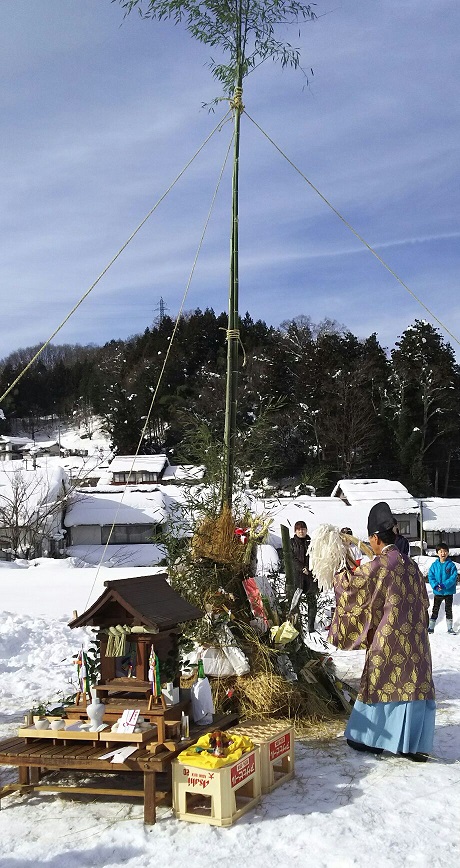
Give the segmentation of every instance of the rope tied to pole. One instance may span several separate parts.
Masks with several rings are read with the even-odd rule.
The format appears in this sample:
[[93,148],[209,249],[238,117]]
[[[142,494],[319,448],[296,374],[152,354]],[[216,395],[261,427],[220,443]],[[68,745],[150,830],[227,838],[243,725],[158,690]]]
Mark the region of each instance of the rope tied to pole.
[[243,359],[242,366],[244,367],[246,364],[246,356],[245,349],[240,337],[240,333],[239,329],[226,329],[222,328],[219,330],[225,331],[226,335],[226,341],[229,342],[232,340],[237,342],[241,348],[243,355]]
[[242,100],[243,90],[242,88],[237,86],[234,92],[233,97],[231,97],[229,101],[231,109],[240,113],[241,114],[245,108]]

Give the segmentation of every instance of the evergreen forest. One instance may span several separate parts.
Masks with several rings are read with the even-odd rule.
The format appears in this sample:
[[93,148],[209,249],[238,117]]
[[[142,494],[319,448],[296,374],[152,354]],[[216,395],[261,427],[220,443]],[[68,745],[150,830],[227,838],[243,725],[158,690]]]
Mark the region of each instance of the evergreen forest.
[[[240,471],[252,475],[252,485],[268,479],[273,487],[314,486],[318,494],[329,494],[337,479],[348,477],[381,477],[401,480],[415,496],[460,496],[460,370],[453,351],[438,330],[424,320],[417,320],[403,333],[390,353],[380,345],[375,334],[360,340],[344,326],[329,320],[316,324],[304,314],[275,328],[247,314],[240,319],[240,356],[237,465]],[[4,401],[0,433],[32,433],[42,419],[74,420],[91,435],[92,418],[100,416],[117,454],[134,454],[146,425],[140,453],[166,452],[172,462],[205,463],[210,474],[219,472],[224,424],[227,314],[198,309],[184,314],[179,320],[147,426],[146,419],[176,323],[165,315],[140,334],[125,340],[112,340],[103,346],[49,345]],[[0,362],[0,394],[4,392],[41,346],[17,350]]]

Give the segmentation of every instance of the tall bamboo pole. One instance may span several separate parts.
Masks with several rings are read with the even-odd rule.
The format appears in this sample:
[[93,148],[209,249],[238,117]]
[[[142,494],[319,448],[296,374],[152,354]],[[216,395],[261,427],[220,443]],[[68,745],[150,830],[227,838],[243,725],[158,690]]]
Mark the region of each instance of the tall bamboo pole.
[[230,257],[229,304],[228,313],[226,394],[224,444],[224,468],[222,498],[222,505],[227,504],[231,509],[234,475],[234,463],[236,443],[236,435],[238,372],[239,317],[238,310],[239,270],[238,236],[239,224],[239,162],[240,140],[240,120],[243,109],[242,98],[242,62],[241,27],[242,21],[240,8],[239,23],[239,35],[237,49],[237,69],[236,84],[232,104],[234,115],[234,153],[232,183],[232,207]]

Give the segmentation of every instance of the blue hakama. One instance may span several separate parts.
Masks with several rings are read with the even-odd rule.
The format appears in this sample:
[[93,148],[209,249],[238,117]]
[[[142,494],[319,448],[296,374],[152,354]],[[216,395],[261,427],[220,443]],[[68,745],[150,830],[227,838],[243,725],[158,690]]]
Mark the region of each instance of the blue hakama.
[[368,704],[356,700],[345,731],[345,737],[354,741],[394,753],[430,753],[433,745],[436,705],[433,699],[395,702],[383,702]]

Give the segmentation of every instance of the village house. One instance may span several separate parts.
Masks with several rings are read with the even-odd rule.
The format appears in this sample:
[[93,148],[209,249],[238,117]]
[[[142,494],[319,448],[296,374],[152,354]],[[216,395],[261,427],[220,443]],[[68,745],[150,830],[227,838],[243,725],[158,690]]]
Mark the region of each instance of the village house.
[[173,483],[179,485],[190,483],[196,483],[202,480],[205,474],[205,466],[183,465],[171,465],[165,453],[156,455],[115,456],[98,482],[98,487],[131,485],[146,486],[161,482],[163,484]]
[[167,518],[167,510],[162,492],[155,488],[146,492],[131,488],[123,491],[114,492],[112,487],[111,491],[77,489],[67,509],[64,523],[67,530],[69,545],[85,545],[92,544],[99,545],[134,544],[150,542],[161,533]]
[[45,455],[53,457],[60,457],[64,451],[57,440],[48,440],[46,441],[38,441],[24,447],[24,453],[39,456],[43,456]]
[[[338,482],[331,493],[331,498],[338,498],[351,507],[359,506],[369,513],[373,505],[381,501],[387,502],[398,524],[400,533],[410,541],[418,541],[420,538],[418,522],[419,516],[419,501],[411,495],[401,482],[383,479],[345,479]],[[350,526],[350,521],[344,523]]]
[[67,537],[67,554],[87,563],[98,564],[103,556],[104,564],[119,565],[146,566],[157,563],[164,558],[164,552],[156,540],[165,528],[168,517],[167,498],[157,486],[119,488],[115,486],[109,486],[104,489],[76,489],[67,508],[64,521]]
[[3,461],[0,467],[0,558],[7,559],[17,557],[59,556],[63,551],[64,545],[63,520],[68,488],[68,479],[65,471],[56,460],[49,460],[41,458],[33,462],[25,460]]
[[426,555],[436,555],[436,545],[442,542],[448,543],[450,556],[456,561],[460,563],[460,499],[432,497],[420,500],[420,513],[424,539],[426,543]]
[[23,437],[15,437],[4,435],[0,435],[0,461],[6,461],[21,460],[24,456],[24,452],[25,448],[29,448],[34,446],[34,441],[29,438]]
[[281,525],[287,526],[292,537],[294,533],[295,521],[302,520],[307,524],[309,534],[322,524],[328,524],[338,527],[350,526],[357,537],[367,541],[367,512],[359,504],[352,507],[346,505],[343,501],[329,497],[311,497],[307,495],[302,495],[295,497],[289,497],[254,499],[251,503],[251,512],[257,515],[264,515],[270,517],[272,521],[270,526],[268,542],[277,549],[281,548]]

